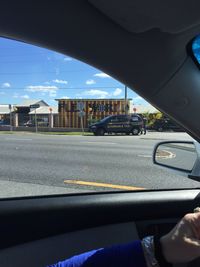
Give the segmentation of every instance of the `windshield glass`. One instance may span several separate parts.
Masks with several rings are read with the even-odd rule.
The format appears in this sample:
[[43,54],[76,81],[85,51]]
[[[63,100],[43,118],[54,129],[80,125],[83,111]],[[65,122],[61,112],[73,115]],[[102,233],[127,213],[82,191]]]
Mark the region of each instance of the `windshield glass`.
[[104,118],[99,122],[105,122],[109,120],[110,118],[110,116]]
[[[193,140],[179,125],[167,123],[164,115],[129,88],[109,75],[95,68],[66,55],[59,54],[54,51],[15,41],[1,38],[0,43],[0,178],[0,198],[20,196],[76,193],[127,190],[151,190],[173,188],[190,188],[199,187],[199,182],[190,179],[182,173],[172,172],[154,165],[152,161],[152,155],[155,144],[162,140]],[[117,119],[105,123],[94,126],[95,122],[110,120],[108,116],[113,116]],[[171,154],[165,151],[163,161],[167,161]],[[195,51],[199,50],[196,45]],[[142,118],[137,123],[138,118]]]

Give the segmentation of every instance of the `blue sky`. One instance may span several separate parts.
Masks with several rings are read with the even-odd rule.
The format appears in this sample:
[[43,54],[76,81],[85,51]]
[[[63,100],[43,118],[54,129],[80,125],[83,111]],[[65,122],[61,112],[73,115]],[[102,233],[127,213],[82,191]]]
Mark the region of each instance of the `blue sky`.
[[[0,38],[0,104],[17,104],[27,99],[41,99],[52,105],[57,105],[55,99],[60,98],[124,98],[124,85],[103,72],[70,57],[49,50],[7,39]],[[135,104],[145,104],[145,101],[131,90],[128,88],[128,98],[132,98]]]

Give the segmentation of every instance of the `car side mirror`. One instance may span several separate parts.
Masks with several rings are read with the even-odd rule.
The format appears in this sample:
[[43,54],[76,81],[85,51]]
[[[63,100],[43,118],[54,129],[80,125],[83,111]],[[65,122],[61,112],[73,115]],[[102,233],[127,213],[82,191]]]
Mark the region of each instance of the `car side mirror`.
[[177,170],[188,173],[188,177],[193,179],[196,180],[200,181],[200,144],[196,142],[188,141],[164,141],[166,142],[161,142],[156,145],[154,149],[153,156],[153,163],[158,165],[172,169]]

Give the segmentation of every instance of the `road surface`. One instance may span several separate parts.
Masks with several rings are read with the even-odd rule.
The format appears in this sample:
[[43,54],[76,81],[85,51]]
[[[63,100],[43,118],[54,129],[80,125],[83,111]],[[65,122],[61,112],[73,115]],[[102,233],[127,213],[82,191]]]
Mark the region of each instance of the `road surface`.
[[152,152],[155,144],[160,141],[165,140],[192,140],[186,133],[159,133],[151,132],[146,135],[138,136],[72,136],[65,136],[38,134],[23,133],[9,134],[0,134],[0,197],[10,196],[67,193],[94,191],[151,189],[184,188],[198,187],[200,183],[189,179],[181,174],[153,165],[152,160]]

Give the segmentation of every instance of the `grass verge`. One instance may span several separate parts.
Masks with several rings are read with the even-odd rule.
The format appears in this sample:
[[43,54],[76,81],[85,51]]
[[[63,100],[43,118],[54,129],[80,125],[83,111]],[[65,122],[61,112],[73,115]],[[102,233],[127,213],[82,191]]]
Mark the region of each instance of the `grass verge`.
[[89,136],[93,135],[93,133],[87,132],[84,133],[80,132],[37,132],[41,134],[52,135],[80,135]]
[[[50,135],[80,135],[89,136],[93,135],[93,133],[87,132],[81,133],[83,132],[40,132],[38,131],[39,134]],[[26,133],[30,133],[34,134],[36,132],[28,132],[12,131],[0,131],[0,134],[15,134],[24,133],[22,134]]]

